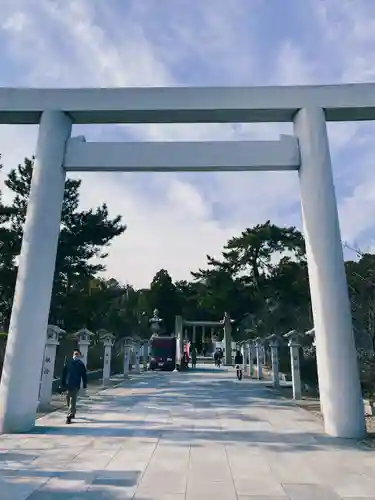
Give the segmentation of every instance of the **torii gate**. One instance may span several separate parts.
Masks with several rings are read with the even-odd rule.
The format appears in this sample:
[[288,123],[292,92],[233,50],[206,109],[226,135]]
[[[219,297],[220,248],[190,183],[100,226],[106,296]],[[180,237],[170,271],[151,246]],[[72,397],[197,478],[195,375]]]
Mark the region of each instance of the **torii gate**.
[[217,321],[200,321],[182,320],[183,326],[191,326],[193,330],[192,341],[194,345],[196,342],[196,328],[201,327],[205,328],[206,327],[224,329],[225,360],[226,365],[232,365],[232,325],[234,322],[234,320],[230,319],[229,315],[225,312],[223,320]]
[[[206,171],[293,170],[299,173],[302,213],[316,341],[319,384],[326,432],[334,436],[359,438],[365,434],[364,412],[355,347],[326,125],[326,121],[375,120],[375,84],[348,84],[350,85],[237,88],[233,87],[78,89],[46,89],[0,88],[0,124],[39,124],[39,134],[9,331],[0,389],[0,432],[24,432],[32,428],[35,422],[41,364],[43,360],[45,333],[47,328],[66,171]],[[71,138],[72,124],[105,123],[218,123],[265,122],[294,122],[294,135],[281,137],[280,141],[112,143],[86,143],[84,138]]]

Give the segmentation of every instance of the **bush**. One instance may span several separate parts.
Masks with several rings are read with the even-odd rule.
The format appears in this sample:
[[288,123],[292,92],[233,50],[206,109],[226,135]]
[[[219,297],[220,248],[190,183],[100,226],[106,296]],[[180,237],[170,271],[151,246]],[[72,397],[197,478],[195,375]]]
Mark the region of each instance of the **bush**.
[[360,372],[360,376],[362,391],[364,397],[371,400],[375,399],[375,357],[374,353],[369,353],[358,349],[358,359]]

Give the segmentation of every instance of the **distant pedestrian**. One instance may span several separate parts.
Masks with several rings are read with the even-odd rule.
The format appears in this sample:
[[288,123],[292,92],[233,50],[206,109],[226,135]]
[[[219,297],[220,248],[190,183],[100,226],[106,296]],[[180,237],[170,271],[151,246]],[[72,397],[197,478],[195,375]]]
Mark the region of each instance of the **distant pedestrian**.
[[87,386],[87,373],[85,365],[82,360],[81,352],[77,349],[74,349],[72,358],[67,361],[63,369],[61,380],[61,385],[63,390],[66,391],[66,401],[68,408],[68,412],[65,423],[70,424],[75,417],[76,413],[76,406],[78,393],[82,383],[85,390]]
[[197,360],[197,350],[194,346],[191,352],[191,356],[192,368],[194,369],[196,368]]
[[188,369],[189,367],[189,356],[187,352],[185,350],[182,357],[182,363],[183,369]]
[[218,366],[220,369],[221,361],[221,356],[219,350],[216,350],[214,354],[215,367],[216,366]]

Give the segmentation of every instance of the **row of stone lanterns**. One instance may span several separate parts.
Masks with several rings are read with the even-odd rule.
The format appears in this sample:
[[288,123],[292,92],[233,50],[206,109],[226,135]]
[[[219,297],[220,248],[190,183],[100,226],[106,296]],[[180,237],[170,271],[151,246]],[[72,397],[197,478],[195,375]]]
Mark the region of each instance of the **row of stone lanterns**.
[[[142,341],[140,338],[128,337],[123,339],[124,342],[123,347],[123,372],[125,377],[129,376],[130,369],[130,365],[133,364],[132,361],[134,361],[134,372],[138,374],[141,372],[141,357],[143,358],[144,370],[147,369],[147,362],[149,354],[149,345],[148,341]],[[133,352],[133,360],[130,358]]]
[[[39,396],[39,409],[42,410],[48,408],[51,402],[54,377],[54,371],[57,347],[59,344],[59,339],[67,333],[57,325],[48,325],[45,351],[42,369]],[[123,369],[124,377],[127,377],[130,371],[131,358],[132,352],[134,356],[134,373],[140,373],[140,358],[142,345],[142,341],[138,338],[132,338],[128,337],[123,340],[124,344],[123,356]],[[104,386],[108,385],[111,374],[111,366],[112,350],[115,338],[112,334],[104,330],[98,330],[99,337],[104,347],[103,369],[102,382]],[[82,360],[87,367],[88,355],[88,349],[95,334],[86,328],[82,328],[72,336],[77,339],[78,347],[82,355]],[[147,363],[148,351],[148,342],[143,344],[143,357]]]
[[[253,340],[242,342],[241,346],[244,362],[243,371],[251,377],[254,377],[254,367],[253,360],[256,359],[256,379],[263,379],[263,366],[265,353],[262,339],[259,337]],[[295,330],[293,330],[283,335],[288,342],[288,346],[290,350],[292,383],[293,393],[293,399],[298,400],[302,398],[302,386],[300,368],[300,359],[299,355],[301,344],[300,340],[302,335]],[[280,338],[275,333],[265,338],[268,342],[271,353],[272,379],[272,385],[276,388],[280,386],[279,356]],[[305,333],[307,335],[314,335],[314,328]],[[249,366],[247,363],[247,358],[249,361]]]
[[[49,407],[51,401],[54,376],[54,371],[57,347],[59,344],[59,339],[67,333],[63,329],[56,325],[48,325],[46,343],[43,363],[42,368],[39,396],[39,408],[41,409]],[[105,349],[103,369],[103,384],[108,382],[110,375],[110,369],[111,349],[113,345],[114,337],[112,334],[103,331],[101,338]],[[92,338],[95,334],[84,327],[72,336],[77,339],[78,347],[81,352],[83,362],[87,366],[88,354],[88,349]]]
[[[290,358],[292,381],[293,395],[293,399],[299,400],[302,396],[302,387],[300,365],[300,351],[302,335],[295,330],[292,330],[282,336],[288,341],[288,345],[290,352]],[[252,378],[254,374],[253,358],[254,359],[253,351],[255,350],[257,378],[261,379],[263,376],[264,348],[262,339],[259,337],[254,340],[242,344],[244,351],[244,364],[246,357],[246,349],[249,353],[249,374]],[[271,352],[272,382],[273,387],[277,388],[280,384],[279,357],[280,338],[275,334],[266,337]],[[305,333],[307,335],[314,335],[314,328]],[[243,367],[246,374],[246,369],[245,366]]]
[[263,378],[263,372],[264,350],[260,337],[256,339],[251,341],[245,341],[241,343],[241,351],[243,356],[244,364],[243,369],[244,373],[250,376],[251,378],[254,377],[254,365],[253,361],[256,357],[256,376],[259,380]]

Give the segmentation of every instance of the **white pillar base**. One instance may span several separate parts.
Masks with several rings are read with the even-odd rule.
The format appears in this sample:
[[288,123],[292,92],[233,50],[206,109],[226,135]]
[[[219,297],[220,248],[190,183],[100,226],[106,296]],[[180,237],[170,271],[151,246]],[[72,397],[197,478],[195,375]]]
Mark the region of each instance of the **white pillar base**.
[[361,438],[365,433],[364,409],[359,378],[359,373],[353,333],[351,312],[344,263],[328,140],[324,110],[313,107],[301,109],[295,116],[295,133],[299,140],[301,160],[301,166],[299,172],[302,216],[306,248],[314,325],[316,336],[316,345],[320,395],[326,433],[334,436],[346,438]]
[[0,433],[25,432],[30,430],[35,424],[41,369],[43,358],[57,248],[65,183],[65,172],[62,168],[66,142],[71,132],[71,120],[64,112],[50,110],[43,112],[40,123],[35,162],[21,252],[7,345],[0,388]]

